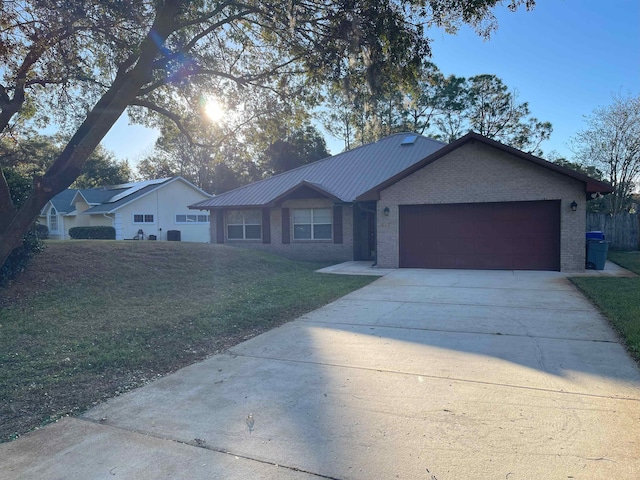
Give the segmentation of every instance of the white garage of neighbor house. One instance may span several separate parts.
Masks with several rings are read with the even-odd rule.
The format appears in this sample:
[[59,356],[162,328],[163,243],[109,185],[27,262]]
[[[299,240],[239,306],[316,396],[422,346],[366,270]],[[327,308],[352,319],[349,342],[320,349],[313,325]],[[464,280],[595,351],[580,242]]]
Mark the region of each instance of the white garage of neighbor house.
[[44,206],[38,223],[48,226],[50,239],[70,239],[69,229],[73,227],[86,226],[111,226],[115,228],[117,240],[138,238],[147,239],[152,235],[158,240],[176,240],[206,243],[210,241],[209,226],[209,215],[207,211],[198,212],[188,209],[188,205],[211,198],[211,196],[183,178],[175,177],[87,189],[68,189],[57,195]]
[[222,194],[190,206],[211,211],[211,238],[213,242],[266,250],[297,259],[320,261],[370,260],[385,268],[440,268],[581,271],[585,268],[586,201],[593,195],[613,191],[610,185],[471,132],[449,145],[417,134],[401,133]]

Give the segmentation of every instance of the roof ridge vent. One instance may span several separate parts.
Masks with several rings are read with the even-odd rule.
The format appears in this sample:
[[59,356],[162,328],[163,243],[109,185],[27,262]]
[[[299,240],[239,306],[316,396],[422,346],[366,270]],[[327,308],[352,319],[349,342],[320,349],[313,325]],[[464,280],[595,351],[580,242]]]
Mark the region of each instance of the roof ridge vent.
[[404,137],[401,143],[401,146],[406,146],[413,145],[419,136],[415,134],[409,134]]

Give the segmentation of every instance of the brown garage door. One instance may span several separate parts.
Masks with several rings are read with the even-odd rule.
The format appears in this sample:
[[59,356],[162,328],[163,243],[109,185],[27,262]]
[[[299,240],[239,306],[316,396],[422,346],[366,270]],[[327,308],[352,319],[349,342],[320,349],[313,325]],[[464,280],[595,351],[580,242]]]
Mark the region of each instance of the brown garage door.
[[533,202],[515,202],[400,206],[400,267],[413,268],[505,269],[522,270],[560,270],[560,201],[538,201]]

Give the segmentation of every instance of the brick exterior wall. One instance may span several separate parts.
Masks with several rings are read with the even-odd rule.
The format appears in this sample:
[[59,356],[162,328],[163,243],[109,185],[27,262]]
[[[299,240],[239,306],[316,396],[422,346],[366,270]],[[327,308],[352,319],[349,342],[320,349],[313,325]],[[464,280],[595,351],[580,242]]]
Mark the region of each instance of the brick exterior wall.
[[[224,240],[228,245],[258,249],[296,260],[313,261],[341,262],[353,259],[353,209],[349,204],[342,207],[343,240],[341,244],[334,244],[332,240],[326,240],[298,241],[293,239],[293,224],[291,220],[290,244],[282,244],[282,227],[281,208],[289,208],[291,213],[291,209],[302,208],[333,208],[334,204],[331,200],[320,198],[313,199],[298,199],[284,201],[280,207],[270,209],[271,243],[265,244],[260,241],[244,241]],[[210,226],[211,230],[211,240],[215,244],[217,236],[215,215],[220,214],[216,212],[211,218]]]
[[[560,265],[563,272],[584,272],[585,251],[584,242],[586,202],[583,183],[569,177],[518,158],[482,143],[475,142],[465,144],[447,155],[382,191],[377,206],[377,261],[380,268],[397,268],[399,264],[399,205],[525,201],[546,200],[561,200],[560,226],[561,232]],[[570,205],[574,201],[579,205],[576,212],[571,212]],[[383,210],[386,206],[390,209],[389,215],[384,217]]]

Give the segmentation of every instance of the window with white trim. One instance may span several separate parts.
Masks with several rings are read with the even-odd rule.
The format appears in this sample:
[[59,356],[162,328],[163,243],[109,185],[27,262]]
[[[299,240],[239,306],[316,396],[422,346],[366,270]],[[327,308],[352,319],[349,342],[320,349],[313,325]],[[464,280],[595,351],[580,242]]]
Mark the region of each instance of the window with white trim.
[[59,227],[57,210],[52,206],[49,212],[49,230],[52,231],[58,231]]
[[133,223],[136,224],[154,223],[154,215],[152,214],[134,214],[133,217]]
[[209,215],[205,214],[175,214],[175,224],[200,224],[209,223]]
[[332,240],[332,213],[331,208],[316,208],[312,209],[292,209],[293,219],[293,236],[294,240]]
[[259,210],[229,210],[226,214],[227,240],[260,240],[262,237],[262,212]]

